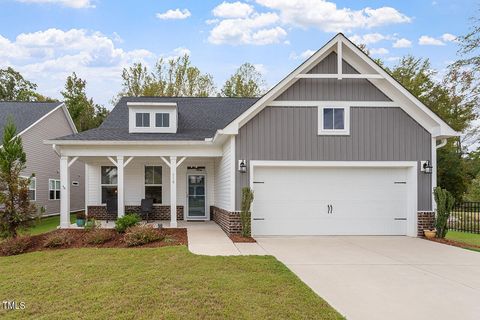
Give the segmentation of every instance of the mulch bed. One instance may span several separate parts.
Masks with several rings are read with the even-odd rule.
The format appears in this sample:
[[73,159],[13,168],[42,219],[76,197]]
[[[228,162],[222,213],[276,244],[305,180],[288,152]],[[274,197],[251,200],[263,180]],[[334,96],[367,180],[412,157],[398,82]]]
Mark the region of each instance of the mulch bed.
[[[57,230],[42,234],[31,236],[31,244],[27,250],[23,253],[38,251],[75,248],[147,248],[160,247],[184,245],[188,245],[187,230],[184,228],[163,228],[158,231],[164,238],[161,240],[138,246],[128,247],[123,240],[124,234],[120,234],[113,230],[107,230],[112,233],[113,237],[112,239],[102,244],[94,245],[85,243],[84,238],[85,234],[89,231],[71,229],[61,230]],[[69,233],[73,240],[69,245],[53,248],[48,248],[44,247],[45,238],[54,233],[59,233],[61,232],[65,232]]]
[[238,243],[254,243],[257,241],[251,237],[242,237],[244,236],[234,234],[229,236],[232,241]]
[[480,249],[480,246],[474,245],[456,241],[446,239],[436,238],[429,239],[425,238],[427,240],[444,244],[458,247],[466,249],[470,249],[472,248],[476,249]]

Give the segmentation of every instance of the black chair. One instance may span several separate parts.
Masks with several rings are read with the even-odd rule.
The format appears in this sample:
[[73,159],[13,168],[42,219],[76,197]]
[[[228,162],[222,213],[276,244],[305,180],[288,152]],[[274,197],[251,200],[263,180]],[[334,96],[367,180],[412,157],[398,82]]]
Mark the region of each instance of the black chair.
[[116,197],[111,197],[106,199],[106,206],[107,218],[106,222],[108,223],[108,218],[110,215],[111,214],[117,215],[118,213],[118,201]]
[[149,214],[152,213],[153,209],[153,199],[142,199],[141,202],[141,211],[140,213],[142,218],[146,217],[146,220],[148,224],[149,217]]

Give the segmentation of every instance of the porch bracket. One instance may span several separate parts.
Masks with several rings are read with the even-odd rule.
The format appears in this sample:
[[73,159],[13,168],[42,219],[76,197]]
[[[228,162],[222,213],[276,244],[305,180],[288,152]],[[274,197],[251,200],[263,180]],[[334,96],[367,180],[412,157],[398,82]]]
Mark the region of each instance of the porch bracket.
[[107,157],[114,165],[114,166],[118,167],[118,166],[117,162],[111,157],[109,156]]
[[134,157],[132,156],[130,157],[125,161],[123,166],[125,167],[132,161]]
[[70,162],[69,160],[68,167],[71,167],[76,161],[76,159],[77,161],[79,157],[78,156],[74,157]]

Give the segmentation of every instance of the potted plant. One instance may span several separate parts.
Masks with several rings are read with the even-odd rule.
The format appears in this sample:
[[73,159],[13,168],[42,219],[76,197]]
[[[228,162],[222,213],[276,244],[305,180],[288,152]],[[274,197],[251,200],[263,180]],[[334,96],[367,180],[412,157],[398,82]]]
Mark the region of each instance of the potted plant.
[[435,229],[429,230],[430,229],[425,229],[424,231],[423,229],[425,237],[428,239],[430,239],[435,238],[436,234],[436,230]]
[[84,227],[85,225],[85,219],[86,217],[84,212],[80,212],[76,214],[76,225],[79,227]]

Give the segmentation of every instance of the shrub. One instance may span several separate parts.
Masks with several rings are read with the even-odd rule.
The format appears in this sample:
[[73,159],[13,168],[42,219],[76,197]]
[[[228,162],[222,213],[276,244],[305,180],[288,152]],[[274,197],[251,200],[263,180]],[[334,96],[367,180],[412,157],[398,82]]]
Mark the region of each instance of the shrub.
[[94,229],[86,233],[84,239],[85,243],[94,245],[101,244],[102,244],[113,239],[115,234],[111,231],[113,230],[101,229]]
[[59,247],[66,246],[70,245],[73,241],[74,240],[72,235],[67,231],[61,231],[57,232],[54,232],[49,234],[44,241],[43,246],[47,248],[54,248]]
[[132,214],[130,213],[116,220],[115,225],[116,232],[123,233],[130,227],[137,225],[141,220],[140,216],[136,215],[138,214]]
[[30,246],[32,242],[31,237],[29,236],[20,236],[18,237],[10,238],[0,243],[0,252],[1,254],[6,256],[11,255],[15,255],[20,254],[26,251]]
[[86,221],[84,228],[85,230],[90,231],[99,228],[101,224],[100,222],[95,220],[96,219],[92,218]]
[[134,226],[127,229],[124,238],[125,243],[129,246],[137,246],[149,243],[160,240],[164,237],[159,233],[159,231],[151,226]]
[[242,194],[241,209],[240,217],[242,228],[242,233],[241,231],[242,236],[247,237],[251,236],[251,214],[250,210],[252,201],[253,203],[254,196],[253,192],[250,188],[246,187],[245,186],[242,190]]
[[447,190],[437,186],[434,190],[434,195],[437,206],[435,225],[437,232],[436,236],[439,238],[444,238],[446,235],[448,230],[447,223],[455,201],[453,195]]

